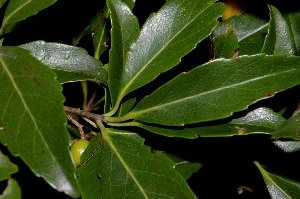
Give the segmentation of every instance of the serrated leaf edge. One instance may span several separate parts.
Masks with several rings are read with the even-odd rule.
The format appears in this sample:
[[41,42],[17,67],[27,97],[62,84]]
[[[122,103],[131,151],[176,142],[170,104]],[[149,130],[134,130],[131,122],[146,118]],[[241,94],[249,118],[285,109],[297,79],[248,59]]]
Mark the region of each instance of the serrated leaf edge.
[[[43,142],[46,146],[46,147],[50,149],[50,148],[41,132],[41,131],[38,126],[35,119],[26,102],[19,88],[5,62],[1,56],[0,58],[0,62],[2,65],[2,66],[9,78],[12,83],[12,84],[21,100],[27,113],[28,113],[34,125],[34,126],[39,133],[40,137],[43,141]],[[53,160],[55,160],[56,163],[59,163],[58,159],[55,157],[51,151],[52,150],[48,150],[50,151],[49,155],[50,154]],[[49,183],[54,187],[56,187],[57,186],[50,181],[45,178],[45,180]],[[62,191],[66,191],[68,190],[64,190]]]

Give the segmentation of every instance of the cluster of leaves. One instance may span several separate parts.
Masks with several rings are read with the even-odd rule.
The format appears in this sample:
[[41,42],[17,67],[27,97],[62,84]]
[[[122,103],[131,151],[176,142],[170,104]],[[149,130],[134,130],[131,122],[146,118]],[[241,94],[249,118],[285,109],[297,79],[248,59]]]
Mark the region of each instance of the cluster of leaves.
[[[273,142],[288,153],[299,150],[299,110],[295,110],[294,114],[289,118],[285,118],[279,113],[264,107],[247,111],[246,115],[239,118],[232,118],[233,113],[243,111],[259,100],[272,97],[276,93],[298,85],[300,81],[300,60],[299,56],[300,45],[299,12],[282,14],[273,6],[269,5],[270,21],[246,13],[221,22],[217,21],[224,11],[224,4],[210,0],[169,0],[140,27],[137,17],[133,14],[134,0],[107,0],[105,8],[74,43],[78,43],[84,34],[93,34],[94,54],[93,58],[82,48],[56,43],[49,43],[42,41],[35,41],[18,46],[0,46],[0,140],[12,154],[21,158],[37,176],[41,176],[54,188],[75,198],[80,196],[85,199],[108,198],[198,198],[185,181],[202,165],[177,158],[160,151],[151,151],[139,134],[139,129],[164,136],[191,139],[199,137],[218,137],[239,136],[253,134],[268,134],[275,140],[281,138],[289,138],[294,141]],[[68,131],[61,84],[87,80],[97,82],[106,89],[104,111],[95,117],[91,117],[88,112],[80,111],[72,112],[84,118],[99,131],[93,134],[88,147],[84,153],[80,167],[75,168],[69,153],[69,144],[72,139]],[[5,11],[0,33],[2,40],[19,22],[52,5],[56,0],[12,0],[8,1],[0,0],[0,5]],[[266,171],[258,161],[253,162],[261,173],[272,198],[300,198],[300,184],[292,180]],[[199,66],[178,68],[181,59],[207,38],[212,39],[214,58]],[[0,198],[20,198],[20,189],[16,181],[10,176],[19,169],[4,154],[0,153],[0,180],[8,180],[8,186]],[[106,51],[106,42],[110,37],[109,63],[104,67],[99,59],[102,53]],[[179,70],[169,81],[156,81],[165,77],[166,72],[174,69]],[[232,119],[217,124],[205,122],[218,120],[230,117]],[[151,92],[143,92],[150,84],[153,88]]]

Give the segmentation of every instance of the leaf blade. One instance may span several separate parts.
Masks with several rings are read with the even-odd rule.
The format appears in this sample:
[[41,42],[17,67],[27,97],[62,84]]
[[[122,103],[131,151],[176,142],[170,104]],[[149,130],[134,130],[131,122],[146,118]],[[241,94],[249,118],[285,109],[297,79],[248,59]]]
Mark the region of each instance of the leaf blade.
[[0,195],[0,199],[21,199],[21,190],[16,180],[12,179],[9,179],[8,182],[8,184],[3,193],[3,194]]
[[[100,178],[98,181],[98,194],[105,198],[149,198],[196,198],[189,188],[186,184],[182,176],[173,168],[174,163],[161,152],[152,153],[149,147],[143,145],[144,140],[140,137],[137,134],[113,129],[108,129],[108,131],[103,134],[102,130],[102,140],[100,143],[100,147],[97,152],[93,156],[93,158],[80,168],[81,176],[79,174],[79,181],[85,176],[83,170],[92,164],[97,165],[97,167],[91,170],[97,171]],[[94,196],[90,195],[91,199]],[[99,161],[97,163],[93,161]]]
[[69,137],[65,127],[66,119],[63,107],[63,103],[64,99],[61,93],[61,85],[55,81],[55,74],[49,69],[37,60],[27,51],[23,49],[15,47],[1,47],[0,52],[0,82],[6,86],[1,85],[0,96],[0,122],[3,126],[4,130],[0,132],[0,138],[1,142],[7,145],[11,153],[20,156],[36,175],[41,176],[53,187],[74,197],[78,197],[77,184],[74,177],[74,166],[71,160],[68,148]]
[[91,80],[91,79],[100,81],[105,84],[107,80],[107,72],[103,67],[101,62],[88,55],[87,51],[81,48],[58,43],[54,43],[41,41],[35,41],[25,44],[19,46],[30,51],[31,51],[34,56],[43,63],[56,72],[58,79],[61,83],[76,81]]
[[300,196],[300,185],[299,183],[275,174],[266,171],[259,163],[255,161],[255,164],[260,171],[263,177],[270,195],[272,199],[280,198],[285,199],[299,198]]
[[132,49],[128,55],[127,61],[125,65],[121,82],[121,88],[119,92],[119,101],[128,93],[148,83],[158,76],[159,74],[168,70],[178,64],[181,58],[194,48],[195,48],[197,44],[209,35],[217,24],[217,18],[223,13],[223,5],[210,0],[200,1],[193,0],[185,1],[172,0],[174,1],[169,1],[154,15],[146,22],[141,31],[141,34],[137,41],[132,45]]
[[269,6],[270,12],[270,19],[268,33],[265,39],[265,41],[262,50],[263,53],[272,54],[279,54],[294,55],[296,54],[296,50],[293,41],[293,37],[287,22],[278,10],[278,9],[271,5]]
[[18,171],[18,167],[9,160],[9,158],[2,153],[0,149],[0,181],[4,180],[9,178],[11,174],[16,173]]
[[107,4],[110,11],[112,27],[111,32],[111,49],[109,53],[109,58],[110,60],[108,77],[109,75],[109,81],[108,83],[112,100],[113,106],[116,102],[119,92],[120,88],[120,81],[124,68],[124,63],[128,53],[132,44],[138,37],[140,33],[140,30],[137,18],[132,14],[132,12],[126,3],[118,0],[108,0]]
[[48,7],[56,2],[56,0],[45,0],[41,1],[37,0],[10,0],[4,16],[2,26],[4,27],[9,24],[15,23],[23,20],[31,16]]
[[[275,56],[267,56],[263,55],[243,56],[228,60],[222,59],[212,61],[198,67],[187,73],[183,73],[164,85],[142,100],[131,112],[124,116],[123,120],[130,119],[135,119],[144,122],[166,125],[177,126],[223,118],[229,116],[234,112],[245,109],[249,105],[261,99],[269,97],[279,91],[299,84],[300,62],[299,57]],[[285,81],[285,77],[290,81]]]
[[135,125],[151,132],[170,137],[180,137],[188,139],[195,139],[199,137],[225,137],[237,135],[262,134],[270,134],[279,137],[276,133],[277,128],[284,124],[286,120],[280,115],[275,113],[271,110],[266,108],[259,108],[250,112],[245,116],[240,118],[234,119],[227,123],[223,124],[214,125],[202,124],[198,124],[188,125],[180,127],[170,127],[161,125],[157,126],[151,124],[143,123],[136,122]]

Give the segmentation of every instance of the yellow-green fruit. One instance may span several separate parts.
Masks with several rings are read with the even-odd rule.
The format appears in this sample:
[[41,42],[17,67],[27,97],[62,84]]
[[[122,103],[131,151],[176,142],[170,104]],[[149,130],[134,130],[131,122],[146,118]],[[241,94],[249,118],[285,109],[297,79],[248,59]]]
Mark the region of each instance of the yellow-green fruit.
[[76,166],[79,166],[81,161],[81,156],[85,150],[89,143],[89,141],[81,139],[79,140],[77,140],[72,144],[71,149],[71,155],[73,159]]

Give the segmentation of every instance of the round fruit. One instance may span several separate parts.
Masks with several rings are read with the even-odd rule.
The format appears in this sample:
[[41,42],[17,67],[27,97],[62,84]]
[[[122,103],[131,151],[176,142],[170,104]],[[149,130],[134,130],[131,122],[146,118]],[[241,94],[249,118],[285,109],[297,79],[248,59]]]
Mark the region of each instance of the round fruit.
[[76,166],[80,166],[81,156],[87,147],[89,143],[89,141],[81,139],[79,140],[77,140],[72,144],[71,149],[71,155],[73,159]]

